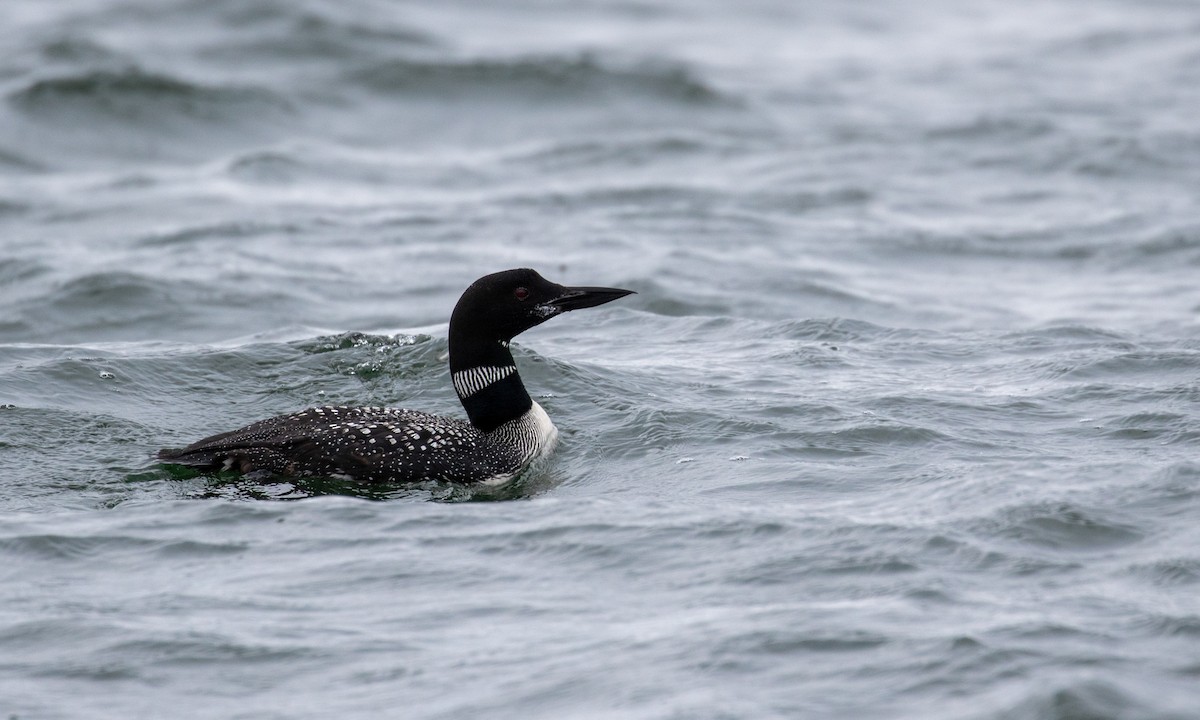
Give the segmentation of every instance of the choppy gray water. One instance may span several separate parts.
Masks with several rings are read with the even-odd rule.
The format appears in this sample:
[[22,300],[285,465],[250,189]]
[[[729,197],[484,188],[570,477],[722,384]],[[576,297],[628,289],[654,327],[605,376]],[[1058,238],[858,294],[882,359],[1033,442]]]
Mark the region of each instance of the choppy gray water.
[[[6,0],[0,8],[0,644],[0,716],[22,718],[885,718],[1200,718],[1200,5],[1154,0],[621,2],[397,3],[374,0]],[[312,404],[368,402],[459,414],[444,364],[446,319],[461,289],[484,272],[527,264],[560,282],[631,287],[639,296],[551,322],[519,338],[515,352],[528,386],[563,431],[551,465],[502,493],[172,476],[149,460],[155,449]]]

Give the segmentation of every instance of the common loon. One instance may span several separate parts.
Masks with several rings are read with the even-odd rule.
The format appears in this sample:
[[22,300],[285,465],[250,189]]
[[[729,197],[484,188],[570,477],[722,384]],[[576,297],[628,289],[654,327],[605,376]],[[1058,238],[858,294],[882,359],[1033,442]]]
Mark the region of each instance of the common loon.
[[181,449],[163,449],[157,454],[161,461],[204,469],[291,476],[326,476],[369,482],[411,483],[430,480],[463,483],[501,484],[512,479],[536,459],[550,452],[557,440],[557,430],[541,406],[530,398],[519,375],[508,344],[515,336],[563,312],[597,306],[634,293],[629,290],[600,287],[565,287],[546,280],[533,269],[514,269],[483,276],[466,289],[454,308],[449,325],[449,366],[454,387],[470,422],[416,411],[378,407],[321,407],[259,421],[232,431],[205,438]]

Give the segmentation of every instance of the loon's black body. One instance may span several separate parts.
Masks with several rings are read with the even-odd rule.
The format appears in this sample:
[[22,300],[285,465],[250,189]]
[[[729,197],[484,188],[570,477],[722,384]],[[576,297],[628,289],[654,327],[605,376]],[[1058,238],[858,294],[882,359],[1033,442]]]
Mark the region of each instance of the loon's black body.
[[263,420],[236,430],[208,437],[179,450],[160,450],[159,460],[206,469],[300,476],[335,476],[370,482],[415,482],[434,480],[468,483],[501,483],[514,477],[532,461],[552,449],[558,433],[541,407],[530,398],[519,376],[508,344],[514,336],[563,312],[600,305],[633,292],[616,288],[566,287],[551,283],[529,268],[499,272],[479,279],[464,292],[452,314],[449,330],[449,362],[454,387],[468,415],[469,422],[408,410],[373,407],[323,407]]

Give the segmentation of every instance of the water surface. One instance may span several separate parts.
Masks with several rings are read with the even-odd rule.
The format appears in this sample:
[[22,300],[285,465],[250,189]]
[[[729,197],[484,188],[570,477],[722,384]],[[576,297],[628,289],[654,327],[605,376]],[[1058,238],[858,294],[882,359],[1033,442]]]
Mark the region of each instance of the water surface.
[[[1200,9],[1180,2],[702,2],[439,3],[8,0],[0,19],[0,261],[0,710],[12,717],[409,718],[1195,718],[1200,704],[1200,284]],[[169,472],[150,461],[154,450],[318,403],[384,404],[460,414],[445,365],[447,317],[460,291],[478,275],[513,266],[534,266],[555,282],[635,288],[637,296],[540,326],[513,343],[523,378],[563,433],[553,462],[500,493],[439,486],[365,488],[322,480],[253,482]]]

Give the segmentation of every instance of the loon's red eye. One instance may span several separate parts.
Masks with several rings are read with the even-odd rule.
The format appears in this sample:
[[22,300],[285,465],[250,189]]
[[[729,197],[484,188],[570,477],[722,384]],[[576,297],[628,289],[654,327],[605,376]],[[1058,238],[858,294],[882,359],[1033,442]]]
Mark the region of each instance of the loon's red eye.
[[515,297],[520,301],[526,300],[529,296],[529,292],[527,288],[523,287],[517,287],[514,292]]

